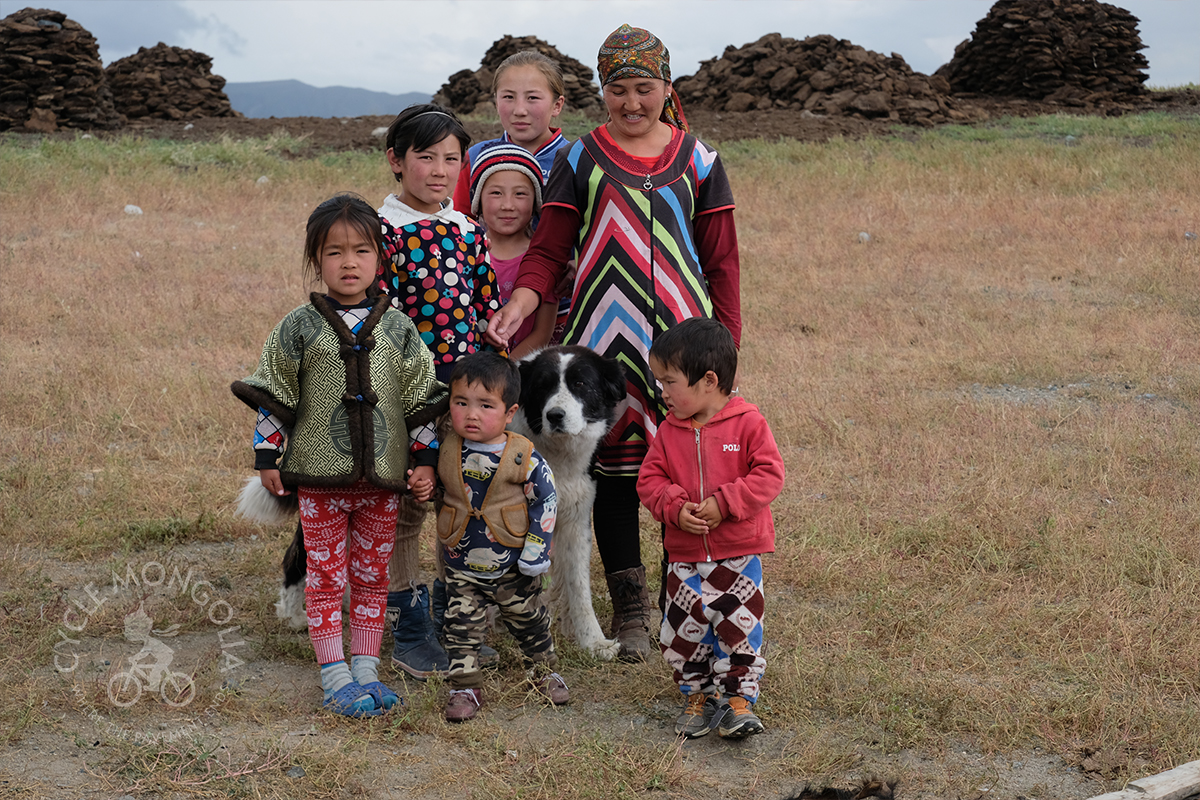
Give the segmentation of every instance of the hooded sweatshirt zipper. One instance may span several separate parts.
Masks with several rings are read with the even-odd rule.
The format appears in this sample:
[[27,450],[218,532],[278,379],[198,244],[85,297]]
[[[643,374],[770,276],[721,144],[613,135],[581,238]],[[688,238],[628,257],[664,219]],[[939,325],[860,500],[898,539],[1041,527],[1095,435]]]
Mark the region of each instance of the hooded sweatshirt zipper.
[[[699,492],[700,502],[706,498],[704,483],[704,460],[702,455],[701,440],[701,428],[694,428],[695,441],[696,447],[699,478]],[[706,562],[712,562],[712,558],[708,538],[708,533],[702,534],[702,542],[706,557]]]

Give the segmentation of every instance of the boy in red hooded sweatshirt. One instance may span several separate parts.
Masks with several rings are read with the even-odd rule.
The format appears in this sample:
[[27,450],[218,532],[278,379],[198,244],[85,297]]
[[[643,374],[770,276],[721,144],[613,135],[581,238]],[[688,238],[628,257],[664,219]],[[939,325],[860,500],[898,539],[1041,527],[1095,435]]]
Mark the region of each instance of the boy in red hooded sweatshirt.
[[766,662],[762,655],[764,601],[761,556],[774,551],[774,526],[769,504],[781,493],[784,479],[784,464],[772,433],[757,407],[731,394],[737,368],[737,351],[730,332],[718,321],[700,317],[684,320],[657,338],[650,350],[649,363],[668,411],[641,466],[637,482],[639,498],[662,524],[669,568],[665,576],[667,603],[660,633],[660,647],[684,696],[685,707],[676,721],[676,732],[686,738],[699,738],[715,727],[723,738],[740,739],[764,730],[753,710]]

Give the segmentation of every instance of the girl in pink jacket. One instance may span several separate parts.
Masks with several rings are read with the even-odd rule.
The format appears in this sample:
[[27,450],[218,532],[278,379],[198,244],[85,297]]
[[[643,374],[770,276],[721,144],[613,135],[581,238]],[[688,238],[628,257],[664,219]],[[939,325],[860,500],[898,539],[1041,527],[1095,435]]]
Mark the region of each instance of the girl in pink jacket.
[[717,320],[692,317],[659,336],[650,350],[649,362],[669,414],[659,427],[637,477],[638,497],[664,526],[668,568],[665,578],[667,603],[660,633],[660,647],[684,696],[684,709],[676,721],[676,732],[687,738],[699,738],[715,727],[722,737],[735,739],[762,732],[763,726],[753,710],[766,662],[762,655],[764,599],[760,555],[774,551],[774,527],[769,504],[781,492],[785,475],[782,458],[768,425],[756,406],[731,395],[737,367],[737,351],[730,332]]

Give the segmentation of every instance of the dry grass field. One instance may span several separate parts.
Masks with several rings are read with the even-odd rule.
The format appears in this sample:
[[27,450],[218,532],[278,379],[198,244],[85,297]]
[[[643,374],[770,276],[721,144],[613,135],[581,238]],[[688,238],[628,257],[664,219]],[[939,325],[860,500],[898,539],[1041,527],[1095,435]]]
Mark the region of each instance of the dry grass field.
[[[743,269],[743,394],[763,408],[786,455],[789,485],[773,507],[780,537],[766,564],[768,669],[760,711],[768,732],[736,745],[712,737],[681,744],[671,734],[677,696],[664,664],[604,664],[561,644],[574,701],[563,710],[539,707],[516,682],[517,651],[505,636],[482,719],[455,728],[440,720],[441,687],[393,681],[407,696],[407,710],[361,723],[319,714],[316,672],[307,638],[273,619],[278,562],[292,531],[257,528],[232,517],[233,498],[251,469],[249,413],[227,389],[251,370],[269,328],[307,294],[299,266],[303,223],[314,204],[341,189],[379,200],[393,185],[382,156],[342,153],[296,158],[292,139],[198,142],[0,139],[0,743],[0,797],[466,797],[485,798],[782,797],[804,786],[844,785],[872,774],[901,779],[898,798],[1082,799],[1200,756],[1200,239],[1200,169],[1200,120],[1139,114],[1115,119],[1050,117],[830,144],[726,142],[720,148],[734,186]],[[142,606],[195,698],[177,708],[152,692],[121,708],[108,691],[139,649],[124,620]],[[655,564],[656,535],[645,526],[644,553]]]

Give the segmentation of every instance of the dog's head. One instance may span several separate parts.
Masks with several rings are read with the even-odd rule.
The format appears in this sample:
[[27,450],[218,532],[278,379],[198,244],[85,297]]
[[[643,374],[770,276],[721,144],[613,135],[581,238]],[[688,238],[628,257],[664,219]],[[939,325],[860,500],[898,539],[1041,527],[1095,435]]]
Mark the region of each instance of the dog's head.
[[519,366],[522,383],[520,405],[529,429],[535,434],[557,434],[578,435],[588,427],[602,424],[605,431],[612,424],[616,407],[627,396],[624,369],[616,359],[606,358],[583,346],[572,345],[547,348],[520,362]]

